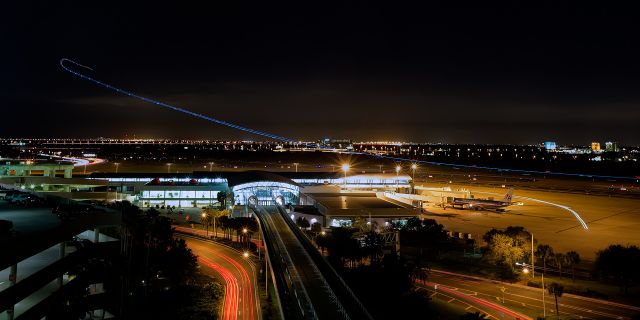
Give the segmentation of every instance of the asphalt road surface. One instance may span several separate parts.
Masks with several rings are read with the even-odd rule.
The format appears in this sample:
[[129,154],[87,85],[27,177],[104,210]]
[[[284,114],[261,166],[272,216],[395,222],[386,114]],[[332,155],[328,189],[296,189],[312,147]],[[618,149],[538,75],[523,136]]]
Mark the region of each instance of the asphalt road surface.
[[332,292],[322,275],[313,262],[302,245],[293,232],[286,223],[275,207],[266,207],[263,212],[266,222],[271,230],[280,237],[284,246],[284,252],[280,254],[285,254],[289,256],[295,267],[297,275],[300,279],[312,304],[316,314],[319,319],[343,319],[344,317],[337,308],[338,303],[332,297]]
[[255,266],[239,252],[231,248],[209,241],[201,240],[187,236],[182,236],[193,253],[198,256],[198,262],[203,273],[209,275],[219,278],[224,282],[225,288],[225,295],[224,299],[221,319],[230,320],[234,320],[238,319],[245,320],[261,319],[261,314],[260,301],[258,293],[257,278]]
[[45,207],[23,207],[15,204],[11,204],[4,200],[0,200],[0,219],[5,220],[13,221],[13,229],[18,235],[35,234],[39,232],[57,227],[60,225],[60,221],[56,215],[52,213],[51,208]]
[[[468,276],[436,270],[432,270],[429,275],[428,282],[422,285],[434,293],[439,292],[449,295],[453,298],[460,299],[495,318],[504,319],[516,319],[517,317],[504,310],[496,309],[496,305],[503,306],[510,310],[533,318],[542,317],[543,313],[542,293],[541,289],[509,284],[497,281]],[[567,294],[558,298],[558,306],[561,317],[567,319],[629,319],[640,314],[640,307],[630,306],[597,299],[588,298]],[[556,316],[554,297],[545,293],[546,317]],[[437,289],[433,287],[437,283]]]

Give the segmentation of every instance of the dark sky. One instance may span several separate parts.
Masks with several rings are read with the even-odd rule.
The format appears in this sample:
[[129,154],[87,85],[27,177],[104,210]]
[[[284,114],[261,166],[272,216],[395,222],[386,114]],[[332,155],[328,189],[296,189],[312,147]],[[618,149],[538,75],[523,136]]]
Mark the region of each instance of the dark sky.
[[94,68],[93,76],[109,83],[210,116],[286,136],[304,139],[328,137],[362,140],[402,140],[457,143],[535,143],[551,139],[563,144],[586,144],[593,140],[617,140],[628,145],[640,145],[640,23],[636,8],[606,4],[590,5],[580,2],[523,4],[517,1],[488,7],[452,1],[432,2],[418,7],[393,1],[290,2],[205,1],[217,4],[206,7],[175,1],[171,4],[127,1],[62,1],[57,5],[39,1],[15,1],[23,4],[1,9],[0,104],[4,117],[0,131],[2,137],[169,137],[260,140],[261,138],[217,126],[107,91],[61,71],[57,61],[64,56]]

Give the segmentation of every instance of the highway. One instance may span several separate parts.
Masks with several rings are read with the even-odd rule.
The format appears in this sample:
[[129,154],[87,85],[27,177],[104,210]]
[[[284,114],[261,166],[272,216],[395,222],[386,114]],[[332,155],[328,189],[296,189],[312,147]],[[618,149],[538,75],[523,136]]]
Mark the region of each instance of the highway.
[[[526,316],[519,319],[543,317],[542,289],[540,289],[511,284],[485,279],[436,270],[430,270],[428,282],[419,285],[433,292],[438,292],[464,301],[495,318],[503,319],[516,319],[518,313]],[[566,318],[597,319],[629,319],[640,314],[640,308],[596,299],[582,297],[569,294],[565,294],[558,299],[560,315]],[[555,302],[554,297],[549,295],[545,292],[546,317],[555,316]],[[500,310],[500,307],[506,308],[511,311]],[[437,289],[433,288],[437,283]]]
[[266,224],[265,227],[269,230],[272,237],[276,237],[275,241],[279,246],[273,246],[268,250],[277,250],[276,255],[282,257],[285,265],[284,269],[286,270],[293,283],[299,283],[302,287],[297,290],[295,294],[305,304],[314,310],[305,314],[304,319],[350,319],[340,302],[307,252],[294,233],[286,223],[283,217],[275,207],[259,207],[256,210]]
[[194,254],[198,256],[198,262],[203,273],[220,279],[224,282],[225,288],[225,295],[221,315],[221,319],[228,320],[247,320],[262,319],[255,267],[251,261],[243,257],[241,253],[231,248],[209,241],[201,240],[194,237],[181,235]]

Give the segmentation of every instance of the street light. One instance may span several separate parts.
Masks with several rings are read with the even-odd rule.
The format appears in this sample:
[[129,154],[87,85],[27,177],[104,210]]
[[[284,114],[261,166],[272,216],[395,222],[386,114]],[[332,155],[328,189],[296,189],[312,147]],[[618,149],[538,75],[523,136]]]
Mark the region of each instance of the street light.
[[396,192],[400,191],[399,190],[399,173],[401,169],[401,166],[399,165],[397,165],[395,169],[396,171]]
[[168,163],[166,164],[167,166],[167,173],[170,173],[170,170],[172,163]]
[[206,235],[208,238],[208,222],[207,215],[206,213],[202,213],[202,219],[203,219],[205,223]]
[[415,180],[415,172],[417,168],[417,164],[415,163],[414,162],[411,166],[412,172],[412,180]]
[[118,173],[118,171],[120,163],[116,163],[118,162],[114,163],[115,167],[116,167],[115,172],[116,173]]
[[[545,293],[544,274],[544,272],[541,276],[542,292],[543,311],[543,315],[546,319],[546,312]],[[533,265],[529,265],[525,263],[520,263],[516,262],[515,264],[518,266],[522,266],[523,268],[523,273],[527,274],[529,270],[530,266],[533,272],[534,268]]]
[[242,229],[243,236],[245,244],[248,248],[249,245],[249,240],[247,236],[248,229],[246,227]]
[[245,258],[248,258],[249,257],[249,253],[245,251],[243,254],[244,259]]
[[209,164],[209,170],[211,173],[212,169],[212,166],[216,163],[212,162],[207,163]]
[[343,184],[346,189],[346,187],[347,172],[348,172],[350,168],[350,165],[348,164],[343,164],[342,167],[342,169],[344,173],[344,177]]
[[299,163],[293,163],[295,167],[295,172],[298,172],[298,167]]

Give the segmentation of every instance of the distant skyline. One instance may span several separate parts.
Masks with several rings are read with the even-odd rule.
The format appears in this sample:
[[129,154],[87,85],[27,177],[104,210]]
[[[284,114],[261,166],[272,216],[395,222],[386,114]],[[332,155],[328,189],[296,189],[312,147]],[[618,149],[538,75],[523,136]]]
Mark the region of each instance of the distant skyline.
[[[194,142],[202,141],[237,142],[274,143],[272,144],[282,143],[282,142],[270,140],[230,140],[206,138],[181,138],[159,137],[152,137],[130,136],[123,136],[97,137],[48,137],[44,138],[36,137],[0,137],[0,140],[7,140],[11,139],[20,140],[28,140],[32,139],[37,140],[110,140],[154,140],[158,141],[165,140],[180,140]],[[354,140],[347,137],[340,137],[336,140],[341,140],[348,139],[354,144],[381,143],[387,143],[391,145],[398,143],[440,145],[438,144],[447,145],[447,143],[436,141],[408,141],[410,140],[399,141],[387,140],[389,141],[375,140]],[[606,143],[612,142],[621,147],[625,146],[638,148],[639,146],[621,144],[618,140],[603,140],[601,141],[589,141],[585,143],[565,143],[554,141],[558,147],[582,147],[591,149],[594,142],[600,143],[602,150],[604,151]],[[544,147],[544,143],[550,140],[527,144],[511,144],[489,143],[484,144],[474,143],[459,143],[458,145],[510,145],[519,146],[517,145],[529,146],[536,145]],[[322,139],[315,140],[302,140],[299,142],[316,142]],[[455,142],[449,145],[455,145]]]
[[492,7],[455,7],[442,3],[411,7],[399,4],[370,4],[345,2],[338,4],[217,3],[208,7],[193,7],[186,4],[130,3],[126,2],[90,3],[69,1],[57,6],[40,3],[12,4],[8,11],[16,13],[0,22],[4,46],[1,52],[0,99],[5,116],[0,137],[111,137],[138,136],[166,138],[263,140],[261,138],[214,125],[109,92],[61,71],[57,61],[65,56],[92,67],[96,78],[156,99],[234,123],[300,140],[315,140],[327,137],[369,141],[381,140],[454,143],[535,144],[550,140],[563,144],[586,145],[592,141],[618,141],[624,145],[639,145],[640,95],[640,47],[636,33],[640,26],[633,9],[611,4],[573,6],[557,4],[533,6],[514,4]]

